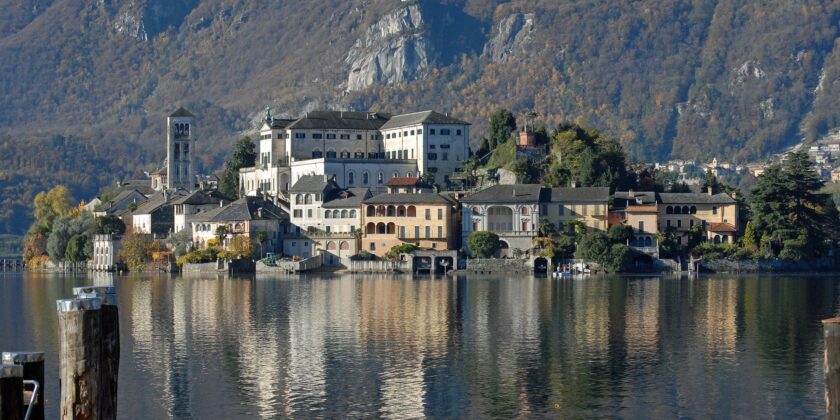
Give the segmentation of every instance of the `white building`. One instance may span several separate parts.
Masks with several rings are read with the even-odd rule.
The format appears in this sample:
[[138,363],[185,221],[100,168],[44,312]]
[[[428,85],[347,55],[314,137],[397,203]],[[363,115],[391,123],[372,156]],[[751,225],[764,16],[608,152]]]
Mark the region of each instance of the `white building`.
[[220,202],[218,207],[195,215],[191,221],[193,243],[196,248],[205,248],[213,239],[215,242],[217,229],[221,226],[225,226],[228,233],[220,247],[228,248],[233,238],[239,236],[244,236],[256,241],[261,231],[265,236],[265,243],[254,243],[260,253],[279,251],[282,241],[284,228],[288,221],[288,215],[271,202],[258,197],[245,197],[230,203]]
[[88,262],[88,267],[93,270],[106,271],[116,271],[118,260],[117,256],[121,248],[120,236],[108,234],[97,234],[93,236],[93,254],[92,259]]
[[394,177],[418,177],[426,172],[434,173],[436,183],[444,184],[452,173],[461,168],[461,163],[469,154],[469,123],[431,111],[412,113],[392,117],[388,114],[332,111],[315,111],[295,120],[275,119],[268,113],[260,132],[258,159],[255,168],[243,168],[240,172],[240,192],[245,195],[256,195],[258,191],[284,197],[291,185],[304,175],[335,175],[337,184],[342,188],[365,187],[375,189]]
[[174,226],[173,233],[177,233],[185,229],[191,233],[191,222],[195,215],[219,207],[221,202],[223,206],[224,197],[216,190],[196,190],[188,195],[176,198],[172,203],[174,206]]
[[174,189],[178,188],[192,191],[194,187],[194,180],[193,173],[194,168],[193,159],[196,141],[195,116],[183,108],[180,108],[167,118],[167,159],[166,163],[167,173],[165,181],[167,188]]

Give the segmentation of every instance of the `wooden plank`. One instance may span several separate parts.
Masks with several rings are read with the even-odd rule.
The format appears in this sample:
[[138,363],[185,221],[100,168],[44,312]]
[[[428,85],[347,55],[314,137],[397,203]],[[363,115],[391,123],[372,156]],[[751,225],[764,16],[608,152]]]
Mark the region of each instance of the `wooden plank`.
[[79,299],[59,300],[57,304],[59,325],[60,358],[60,419],[65,420],[86,420],[99,419],[99,390],[101,354],[101,343],[102,335],[100,310],[102,301],[98,298],[77,298]]

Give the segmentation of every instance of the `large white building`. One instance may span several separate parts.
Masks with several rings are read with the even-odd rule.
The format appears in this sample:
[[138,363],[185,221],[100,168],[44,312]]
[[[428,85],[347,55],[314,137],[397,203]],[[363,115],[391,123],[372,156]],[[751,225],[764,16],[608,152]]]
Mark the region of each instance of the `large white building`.
[[469,123],[432,111],[427,111],[394,116],[388,114],[332,111],[315,111],[295,120],[273,118],[268,113],[260,132],[259,149],[256,167],[242,169],[240,173],[240,192],[246,195],[256,195],[258,191],[285,197],[291,185],[305,175],[320,175],[335,176],[337,184],[343,188],[366,187],[375,190],[382,188],[392,177],[417,177],[427,172],[435,175],[435,182],[444,185],[452,173],[460,169],[462,161],[469,156]]

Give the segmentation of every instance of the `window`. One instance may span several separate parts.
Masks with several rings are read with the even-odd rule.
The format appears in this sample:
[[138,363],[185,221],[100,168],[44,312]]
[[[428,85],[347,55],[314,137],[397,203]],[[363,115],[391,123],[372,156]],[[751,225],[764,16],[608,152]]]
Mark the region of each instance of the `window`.
[[448,154],[447,152],[443,152],[442,155],[442,159],[443,161],[447,161],[448,159]]
[[417,132],[418,135],[423,134],[423,132],[422,128],[420,129],[418,129]]
[[437,231],[437,236],[438,238],[442,238],[444,237],[443,232],[443,228],[442,226],[438,226]]
[[558,205],[558,215],[560,216],[564,216],[565,212],[565,208],[563,204],[562,203]]
[[371,242],[369,248],[370,251],[375,251],[376,249],[376,247],[374,242]]
[[354,157],[354,158],[359,159],[363,159],[364,157],[364,152],[355,152]]
[[437,154],[435,153],[428,153],[427,157],[429,161],[430,160],[437,160]]
[[327,150],[326,157],[329,158],[336,158],[336,152],[333,150],[329,150],[328,152]]
[[332,211],[328,210],[326,210],[324,214],[325,214],[324,217],[326,219],[330,219],[332,216]]
[[385,138],[388,139],[392,138],[391,137],[391,134],[389,133],[387,134],[386,134]]
[[416,239],[420,238],[420,228],[419,226],[415,226],[414,229],[414,238]]
[[449,135],[451,134],[451,130],[449,129],[440,129],[441,135]]
[[399,237],[401,238],[405,238],[405,228],[404,226],[400,226],[399,229]]
[[677,226],[678,228],[682,228],[682,221],[683,220],[679,219],[677,221]]
[[401,150],[397,152],[398,154],[398,159],[403,159],[403,151]]
[[458,136],[462,135],[462,131],[461,129],[457,129],[456,131],[456,135],[460,135]]
[[353,185],[354,184],[354,180],[355,176],[354,171],[353,173],[352,171],[348,173],[348,183],[349,185]]
[[442,149],[449,149],[450,147],[450,145],[448,144],[441,144],[440,147]]
[[425,238],[428,239],[431,237],[431,227],[429,226],[425,226]]
[[666,220],[666,227],[671,227],[671,220]]
[[430,144],[429,149],[433,150],[437,148],[436,147],[435,145],[431,145]]
[[717,213],[718,208],[715,206],[712,207],[712,208],[712,214],[714,215],[718,214]]
[[411,135],[415,135],[415,131],[413,130],[411,130],[410,133]]
[[350,139],[350,135],[348,134],[341,134],[340,137],[340,139],[344,140],[348,140]]
[[307,216],[308,218],[312,218],[313,216],[313,209],[309,208],[311,209],[307,209]]
[[441,208],[439,208],[437,212],[437,216],[438,220],[443,220],[443,209]]
[[368,172],[364,172],[363,175],[363,185],[368,185],[369,183],[369,174]]
[[362,140],[363,138],[364,137],[360,134],[357,134],[356,139],[358,140]]
[[404,137],[406,137],[410,134],[409,133],[408,131],[404,131],[403,134]]
[[327,135],[326,133],[326,139],[330,139],[332,140],[336,139],[336,135],[332,133],[328,133]]
[[666,209],[666,214],[673,214],[674,212],[673,207],[671,206],[667,206]]
[[295,209],[293,213],[294,217],[297,218],[301,218],[302,216],[302,210],[300,209]]
[[298,139],[305,139],[306,137],[305,133],[295,133],[295,138]]
[[638,224],[638,231],[640,232],[644,232],[644,221],[639,221]]
[[323,137],[324,136],[320,133],[313,133],[312,136],[313,139],[322,139]]
[[383,172],[379,172],[378,175],[378,184],[383,184],[384,182],[384,176]]
[[689,226],[690,228],[694,226],[694,221],[693,219],[689,221]]
[[435,129],[430,129],[429,132],[430,135],[435,135]]
[[323,156],[321,151],[316,149],[312,151],[312,158],[315,159],[322,158]]

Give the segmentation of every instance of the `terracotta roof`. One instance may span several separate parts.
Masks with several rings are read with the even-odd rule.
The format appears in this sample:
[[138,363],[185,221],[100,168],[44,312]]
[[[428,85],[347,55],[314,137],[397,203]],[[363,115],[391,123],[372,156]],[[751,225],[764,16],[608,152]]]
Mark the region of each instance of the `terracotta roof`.
[[420,178],[414,177],[394,177],[389,180],[385,185],[389,187],[410,186],[415,186],[421,183]]
[[709,227],[709,231],[714,232],[735,232],[737,231],[735,227],[731,224],[727,223],[710,223]]
[[632,205],[625,208],[627,212],[657,212],[657,209],[658,210],[656,205],[640,206],[632,206]]

